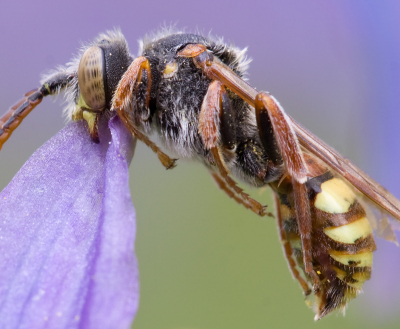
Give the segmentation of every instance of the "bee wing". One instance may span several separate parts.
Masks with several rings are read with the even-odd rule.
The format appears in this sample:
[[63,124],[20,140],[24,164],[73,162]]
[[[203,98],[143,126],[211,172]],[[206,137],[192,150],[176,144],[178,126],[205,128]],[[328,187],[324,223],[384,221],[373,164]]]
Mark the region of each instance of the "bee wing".
[[377,206],[385,210],[395,219],[400,222],[400,201],[396,198],[387,190],[372,179],[366,174],[347,159],[342,156],[336,151],[310,132],[291,118],[293,126],[301,146],[308,151],[324,162],[343,177]]
[[[291,118],[292,124],[300,144],[305,149],[324,162],[339,174],[343,176],[346,180],[367,197],[379,208],[381,208],[387,212],[400,224],[400,201],[384,188],[364,173],[347,159],[345,158]],[[229,68],[220,62],[211,61],[206,65],[200,66],[206,76],[213,80],[217,80],[221,82],[253,107],[255,106],[255,99],[258,92],[245,81],[238,76]],[[193,58],[198,54],[193,54]]]

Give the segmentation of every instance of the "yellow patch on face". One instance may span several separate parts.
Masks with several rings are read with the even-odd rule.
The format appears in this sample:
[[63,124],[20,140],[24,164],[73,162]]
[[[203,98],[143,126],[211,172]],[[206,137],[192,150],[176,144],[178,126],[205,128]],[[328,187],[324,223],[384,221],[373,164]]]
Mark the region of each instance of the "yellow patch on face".
[[174,76],[178,67],[177,63],[174,60],[173,62],[169,62],[166,66],[163,72],[163,78],[170,78]]
[[363,217],[351,223],[337,227],[329,227],[324,229],[324,233],[329,237],[334,240],[341,243],[352,244],[356,243],[357,240],[362,238],[363,239],[367,237],[372,234],[372,230],[369,222],[366,217]]
[[368,252],[360,253],[352,255],[345,252],[342,252],[332,251],[329,253],[332,258],[338,262],[345,265],[359,267],[370,267],[372,266],[373,258],[373,254],[372,252]]
[[83,118],[86,122],[87,121],[90,133],[92,133],[94,130],[95,129],[96,117],[97,114],[93,112],[83,111]]
[[355,200],[356,196],[352,190],[340,179],[336,178],[333,178],[321,184],[322,191],[318,193],[315,202],[315,207],[325,212],[333,214],[338,213],[346,213]]
[[85,101],[82,95],[83,94],[80,94],[78,99],[77,102],[76,108],[79,109],[91,109],[90,107]]
[[74,121],[78,121],[83,119],[83,111],[81,107],[77,105],[73,112],[72,113],[72,120]]

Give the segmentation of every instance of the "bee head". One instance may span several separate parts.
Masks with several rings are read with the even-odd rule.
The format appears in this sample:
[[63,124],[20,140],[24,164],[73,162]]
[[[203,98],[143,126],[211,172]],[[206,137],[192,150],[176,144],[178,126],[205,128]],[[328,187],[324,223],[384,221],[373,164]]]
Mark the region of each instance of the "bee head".
[[127,43],[121,32],[114,31],[99,35],[93,43],[85,49],[80,59],[77,73],[78,77],[79,93],[79,97],[76,104],[83,109],[88,109],[95,112],[100,112],[110,108],[112,97],[117,87],[118,83],[133,60],[129,52]]

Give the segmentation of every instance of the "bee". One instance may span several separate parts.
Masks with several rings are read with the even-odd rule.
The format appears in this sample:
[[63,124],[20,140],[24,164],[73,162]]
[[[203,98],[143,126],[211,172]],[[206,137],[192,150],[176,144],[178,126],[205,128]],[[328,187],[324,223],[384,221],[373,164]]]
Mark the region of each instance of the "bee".
[[[83,47],[79,55],[66,66],[50,73],[44,77],[38,89],[28,93],[0,119],[0,149],[26,115],[42,101],[43,97],[64,92],[68,103],[65,114],[74,121],[83,120],[87,122],[88,132],[94,143],[99,142],[98,123],[101,118],[118,115],[131,134],[151,148],[166,169],[175,168],[176,161],[147,137],[156,131],[166,149],[181,158],[197,159],[207,167],[218,186],[230,197],[259,216],[272,215],[261,203],[252,198],[239,187],[233,177],[255,187],[270,186],[274,193],[277,221],[283,249],[293,276],[299,283],[309,304],[316,313],[315,319],[320,319],[336,309],[343,310],[351,299],[355,298],[371,275],[373,253],[376,249],[371,222],[372,218],[359,192],[375,206],[395,219],[400,221],[400,201],[346,159],[292,119],[273,96],[266,92],[258,92],[245,81],[244,76],[248,63],[244,51],[212,38],[194,34],[166,32],[144,40],[137,57],[131,56],[126,40],[120,31],[115,30],[98,36],[93,42]],[[386,230],[386,238],[396,240],[389,222],[381,221],[378,228]]]

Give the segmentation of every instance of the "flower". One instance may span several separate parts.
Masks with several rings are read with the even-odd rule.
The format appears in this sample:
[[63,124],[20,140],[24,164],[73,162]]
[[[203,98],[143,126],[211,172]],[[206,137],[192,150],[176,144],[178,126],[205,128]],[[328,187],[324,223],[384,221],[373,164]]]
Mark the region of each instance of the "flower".
[[113,117],[107,122],[100,122],[100,144],[91,142],[85,122],[71,123],[35,152],[0,195],[0,328],[129,328],[138,308],[139,289],[137,261],[134,252],[135,226],[135,215],[128,184],[128,167],[133,155],[135,142],[117,117]]

